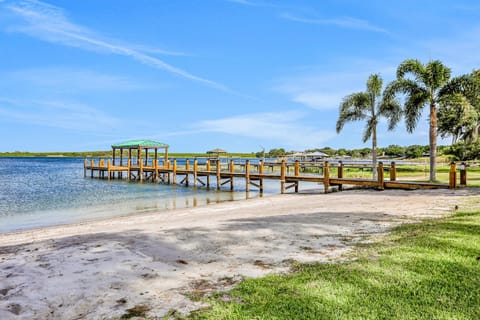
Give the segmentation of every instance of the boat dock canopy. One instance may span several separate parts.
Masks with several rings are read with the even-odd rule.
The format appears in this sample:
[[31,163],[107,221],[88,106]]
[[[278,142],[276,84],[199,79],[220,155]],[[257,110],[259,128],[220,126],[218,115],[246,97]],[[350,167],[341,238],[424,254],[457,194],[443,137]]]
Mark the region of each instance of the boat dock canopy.
[[163,148],[167,148],[170,146],[167,144],[151,140],[131,140],[129,141],[128,141],[112,145],[112,148],[116,149],[143,148],[149,148],[154,149]]

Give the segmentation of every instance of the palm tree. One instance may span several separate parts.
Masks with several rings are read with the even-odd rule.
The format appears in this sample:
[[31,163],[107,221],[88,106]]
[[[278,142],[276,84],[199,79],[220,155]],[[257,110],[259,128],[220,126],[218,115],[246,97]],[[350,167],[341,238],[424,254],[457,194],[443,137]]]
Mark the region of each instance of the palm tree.
[[[465,81],[470,81],[465,77],[461,77],[450,79],[451,75],[451,70],[438,60],[431,61],[424,65],[420,61],[413,59],[407,59],[400,64],[397,69],[397,79],[390,83],[385,90],[384,95],[389,98],[394,98],[398,93],[405,94],[404,110],[407,132],[413,132],[421,116],[423,107],[429,106],[429,131],[430,153],[430,181],[436,180],[436,154],[438,121],[437,118],[437,109],[441,101],[445,101],[455,95],[463,92],[462,87],[465,87]],[[413,78],[406,78],[407,74]]]
[[366,126],[362,141],[365,142],[371,138],[372,140],[372,163],[373,179],[376,179],[377,155],[377,125],[379,121],[379,117],[383,116],[388,119],[388,129],[391,130],[396,126],[401,116],[401,108],[398,102],[393,98],[385,98],[382,92],[383,81],[379,74],[371,74],[368,79],[365,92],[359,92],[348,95],[344,97],[340,107],[339,117],[336,124],[336,130],[339,134],[346,122],[355,121],[366,120]]

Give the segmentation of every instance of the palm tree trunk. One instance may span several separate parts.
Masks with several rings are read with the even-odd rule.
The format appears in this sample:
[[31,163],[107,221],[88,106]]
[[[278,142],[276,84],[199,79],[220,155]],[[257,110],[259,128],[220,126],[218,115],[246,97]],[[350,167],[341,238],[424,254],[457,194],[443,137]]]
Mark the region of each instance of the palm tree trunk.
[[434,102],[430,102],[430,128],[429,132],[430,148],[430,182],[432,182],[436,180],[436,158],[437,136],[437,117],[436,108]]
[[377,140],[376,125],[373,126],[372,135],[372,164],[373,180],[376,180],[377,178],[377,169],[376,171],[377,165]]

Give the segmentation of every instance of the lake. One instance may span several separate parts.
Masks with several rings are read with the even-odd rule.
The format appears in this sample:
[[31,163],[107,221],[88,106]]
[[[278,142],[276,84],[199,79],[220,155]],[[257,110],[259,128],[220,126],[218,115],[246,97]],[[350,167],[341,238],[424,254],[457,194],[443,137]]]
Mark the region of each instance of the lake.
[[[70,223],[157,211],[161,214],[166,214],[170,209],[191,207],[226,201],[238,200],[246,198],[244,181],[240,179],[236,180],[235,191],[219,191],[211,189],[152,183],[141,183],[118,180],[109,181],[83,177],[83,158],[27,158],[0,158],[0,232],[5,232]],[[265,194],[278,193],[278,183],[266,187]],[[249,198],[259,196],[258,192],[253,191],[248,194]]]

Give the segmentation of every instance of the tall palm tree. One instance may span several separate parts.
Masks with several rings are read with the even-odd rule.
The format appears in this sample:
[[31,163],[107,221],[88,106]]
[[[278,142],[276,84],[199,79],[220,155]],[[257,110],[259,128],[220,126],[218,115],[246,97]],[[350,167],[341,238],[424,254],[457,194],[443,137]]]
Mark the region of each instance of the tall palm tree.
[[[407,132],[413,132],[421,116],[422,109],[427,106],[429,107],[429,133],[430,155],[430,181],[436,180],[436,155],[438,122],[437,115],[437,109],[441,101],[444,101],[455,94],[463,93],[462,88],[466,78],[461,77],[450,79],[451,75],[451,70],[438,60],[428,62],[427,64],[422,64],[419,60],[413,59],[407,59],[400,64],[397,69],[397,79],[390,83],[385,90],[385,97],[392,98],[400,93],[405,95],[404,106],[404,110]],[[411,79],[406,77],[411,75]]]
[[366,120],[366,126],[362,141],[365,142],[371,138],[372,140],[372,163],[373,179],[376,179],[377,155],[377,125],[379,121],[379,117],[383,116],[388,119],[388,127],[390,131],[396,126],[401,116],[401,108],[398,102],[393,98],[386,98],[382,93],[383,81],[379,74],[373,74],[368,77],[365,92],[361,92],[353,93],[344,97],[340,107],[339,117],[336,124],[336,130],[339,134],[346,122],[355,121]]

